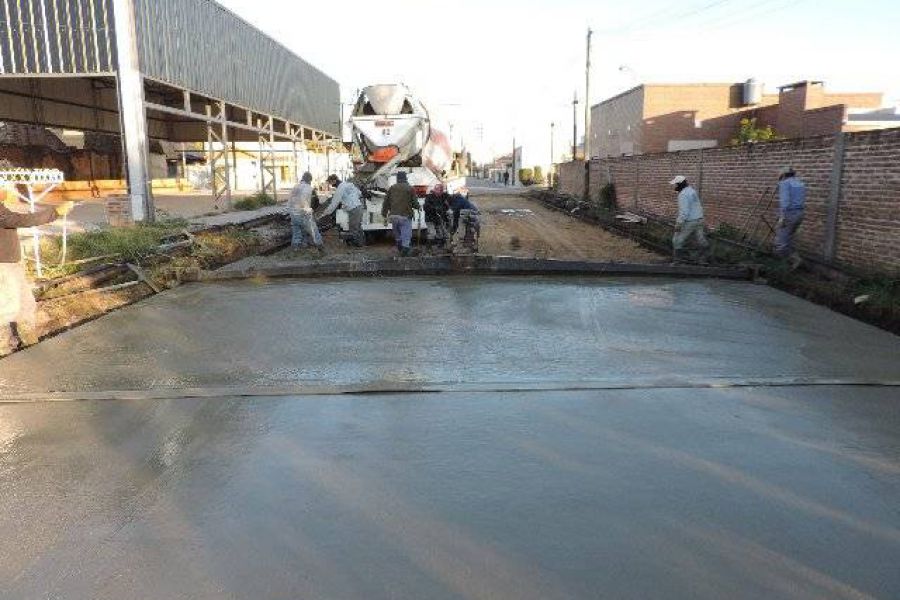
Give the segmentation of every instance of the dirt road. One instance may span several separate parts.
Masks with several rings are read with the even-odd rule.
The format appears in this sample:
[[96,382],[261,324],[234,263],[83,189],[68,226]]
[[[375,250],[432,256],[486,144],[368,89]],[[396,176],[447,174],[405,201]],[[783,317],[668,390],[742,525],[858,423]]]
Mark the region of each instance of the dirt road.
[[636,242],[610,233],[598,227],[577,220],[559,212],[548,209],[538,202],[519,195],[473,194],[472,199],[483,214],[483,223],[480,251],[485,254],[527,257],[594,260],[616,262],[654,263],[666,262],[666,258],[640,247]]
[[[482,213],[482,236],[478,253],[486,255],[588,260],[637,263],[665,263],[667,258],[640,247],[635,241],[615,235],[595,226],[577,220],[559,212],[551,210],[534,200],[515,194],[480,194],[476,192],[470,197]],[[389,235],[361,249],[348,247],[339,240],[335,229],[324,233],[327,254],[321,257],[313,249],[296,254],[287,249],[271,256],[251,257],[227,268],[262,267],[287,261],[321,261],[387,257],[396,254]]]

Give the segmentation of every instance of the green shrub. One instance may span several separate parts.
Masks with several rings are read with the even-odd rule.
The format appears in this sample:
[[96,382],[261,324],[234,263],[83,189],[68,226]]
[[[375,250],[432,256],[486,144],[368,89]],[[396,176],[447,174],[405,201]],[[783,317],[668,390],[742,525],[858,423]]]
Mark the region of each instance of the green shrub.
[[233,206],[235,210],[242,211],[256,210],[263,207],[272,206],[276,204],[276,202],[270,195],[260,192],[255,194],[234,202]]
[[714,233],[716,237],[734,241],[742,241],[743,235],[740,229],[728,223],[719,224]]
[[618,209],[616,188],[613,182],[609,182],[600,189],[600,208],[605,211],[614,212]]
[[518,177],[519,181],[522,185],[529,186],[534,183],[534,174],[532,168],[523,168],[518,171]]
[[542,170],[542,166],[535,166],[533,169],[533,183],[537,185],[542,185],[546,182]]
[[880,308],[889,308],[900,309],[900,280],[896,279],[882,278],[869,278],[859,282],[856,289],[856,294],[860,296],[868,296],[867,301],[870,305]]
[[757,127],[757,118],[745,118],[740,120],[739,127],[736,137],[731,140],[731,145],[736,146],[749,143],[782,139],[774,130],[771,126],[761,127]]

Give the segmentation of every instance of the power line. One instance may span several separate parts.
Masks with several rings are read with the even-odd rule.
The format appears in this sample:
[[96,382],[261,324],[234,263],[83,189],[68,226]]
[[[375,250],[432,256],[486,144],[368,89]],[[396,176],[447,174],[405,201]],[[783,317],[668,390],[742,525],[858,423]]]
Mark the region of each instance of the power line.
[[657,14],[657,18],[648,22],[640,23],[640,21],[635,23],[638,27],[631,25],[615,30],[607,30],[608,33],[622,34],[637,31],[645,31],[651,29],[660,24],[665,23],[670,25],[690,18],[694,16],[735,1],[736,0],[713,0],[713,1],[670,16]]
[[[741,10],[715,15],[710,15],[709,19],[697,23],[696,27],[707,33],[723,30],[742,24],[759,16],[772,14],[786,10],[807,0],[789,0],[783,6],[769,6],[778,0],[764,0],[749,7],[742,8],[751,10]],[[642,35],[628,37],[630,42],[635,42],[653,40],[657,37],[645,33],[650,29],[638,30]]]
[[619,31],[627,31],[635,26],[644,22],[649,18],[654,17],[658,18],[665,15],[674,9],[680,8],[684,4],[681,2],[674,2],[659,10],[650,11],[644,13],[640,16],[633,19],[613,29],[601,31],[604,33]]
[[806,0],[787,0],[784,4],[771,6],[781,0],[767,0],[750,7],[750,10],[718,16],[704,23],[699,24],[699,26],[713,30],[720,30],[746,23],[747,21],[763,15],[768,16],[791,8],[805,1]]

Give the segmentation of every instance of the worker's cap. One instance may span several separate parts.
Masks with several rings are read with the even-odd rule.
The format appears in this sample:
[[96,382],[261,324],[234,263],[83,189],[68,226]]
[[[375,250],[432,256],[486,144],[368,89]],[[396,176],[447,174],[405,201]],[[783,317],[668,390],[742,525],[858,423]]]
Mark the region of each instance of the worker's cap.
[[683,183],[687,181],[687,177],[680,175],[674,178],[670,181],[670,185],[675,186]]
[[783,166],[779,171],[779,176],[785,176],[790,174],[794,174],[795,172],[794,168],[791,166]]

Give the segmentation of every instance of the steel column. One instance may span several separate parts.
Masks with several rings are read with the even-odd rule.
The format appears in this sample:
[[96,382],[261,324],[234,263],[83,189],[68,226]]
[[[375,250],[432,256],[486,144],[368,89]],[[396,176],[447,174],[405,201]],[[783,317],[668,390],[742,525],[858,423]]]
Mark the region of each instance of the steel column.
[[217,113],[213,113],[211,104],[206,106],[206,118],[208,150],[208,162],[210,170],[211,187],[217,209],[222,200],[227,208],[231,208],[232,204],[230,166],[228,159],[228,131],[225,119],[225,105],[220,101],[217,105]]
[[120,112],[121,130],[124,141],[127,169],[128,188],[131,200],[132,214],[135,221],[153,221],[155,216],[149,176],[149,154],[143,80],[140,72],[133,0],[113,0],[117,56],[117,83]]
[[268,130],[268,134],[260,133],[258,137],[259,145],[260,193],[266,194],[277,200],[277,184],[275,159],[273,119],[270,117],[264,126],[262,120],[257,120],[257,129],[261,130]]

